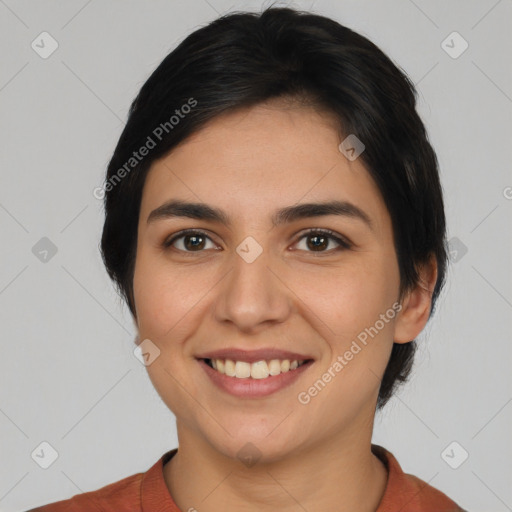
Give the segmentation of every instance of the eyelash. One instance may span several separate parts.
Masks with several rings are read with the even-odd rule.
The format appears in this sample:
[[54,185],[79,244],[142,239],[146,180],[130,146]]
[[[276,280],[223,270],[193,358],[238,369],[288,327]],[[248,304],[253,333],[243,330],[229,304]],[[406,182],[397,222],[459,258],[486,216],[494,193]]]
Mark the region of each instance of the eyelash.
[[[330,255],[335,252],[351,249],[352,244],[336,235],[333,231],[326,229],[319,229],[312,228],[302,234],[299,238],[296,243],[308,236],[315,235],[323,235],[339,244],[339,247],[326,251],[305,251],[318,255],[326,254]],[[162,245],[165,249],[170,248],[174,242],[188,235],[199,235],[204,236],[214,242],[204,231],[192,229],[188,229],[179,232],[171,238],[164,241]],[[204,252],[204,250],[194,251],[185,251],[177,248],[176,250],[189,256],[191,256],[195,253],[199,253]]]

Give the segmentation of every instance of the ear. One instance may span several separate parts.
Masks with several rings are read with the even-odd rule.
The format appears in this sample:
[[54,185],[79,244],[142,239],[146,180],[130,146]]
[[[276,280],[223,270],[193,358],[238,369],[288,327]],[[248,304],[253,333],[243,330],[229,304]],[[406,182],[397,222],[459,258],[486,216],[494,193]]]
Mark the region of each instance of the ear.
[[419,271],[420,279],[415,288],[407,293],[402,302],[402,308],[395,323],[394,340],[395,343],[406,343],[415,339],[423,329],[428,320],[431,308],[432,295],[437,279],[437,262],[434,254],[432,255],[428,263],[420,267]]

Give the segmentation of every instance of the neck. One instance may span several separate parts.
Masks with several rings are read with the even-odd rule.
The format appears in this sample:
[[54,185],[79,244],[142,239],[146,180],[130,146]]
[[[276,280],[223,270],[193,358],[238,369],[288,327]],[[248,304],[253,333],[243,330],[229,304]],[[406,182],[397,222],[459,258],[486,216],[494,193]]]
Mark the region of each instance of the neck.
[[387,479],[387,471],[383,463],[371,451],[371,427],[368,435],[363,437],[360,430],[355,429],[355,435],[334,436],[328,439],[322,439],[322,443],[298,449],[285,457],[271,462],[263,462],[247,467],[238,460],[225,456],[202,438],[182,427],[178,421],[179,450],[164,467],[164,478],[172,497],[181,510],[187,511],[196,509],[207,512],[234,510],[245,512],[270,512],[278,509],[284,512],[297,511],[299,506],[306,510],[335,510],[339,512],[374,512],[378,507],[385,490]]

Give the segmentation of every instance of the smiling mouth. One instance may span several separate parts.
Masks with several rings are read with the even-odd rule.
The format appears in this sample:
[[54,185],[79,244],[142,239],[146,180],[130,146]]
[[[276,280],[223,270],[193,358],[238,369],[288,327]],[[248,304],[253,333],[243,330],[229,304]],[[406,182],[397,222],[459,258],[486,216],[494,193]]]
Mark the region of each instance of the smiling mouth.
[[313,359],[299,360],[291,360],[287,359],[283,360],[275,359],[267,361],[263,360],[252,363],[241,361],[236,361],[228,359],[211,359],[206,358],[202,359],[209,367],[226,376],[241,379],[264,379],[290,372],[291,372],[302,366],[313,362]]

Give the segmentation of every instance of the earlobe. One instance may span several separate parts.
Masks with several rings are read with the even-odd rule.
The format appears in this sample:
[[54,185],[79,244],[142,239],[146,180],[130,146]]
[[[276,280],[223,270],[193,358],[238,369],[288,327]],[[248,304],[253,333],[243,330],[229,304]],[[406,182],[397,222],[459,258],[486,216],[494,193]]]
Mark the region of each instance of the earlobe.
[[402,303],[402,309],[396,320],[394,336],[394,343],[407,343],[413,340],[418,336],[425,326],[429,318],[432,302],[432,296],[437,280],[437,262],[434,255],[432,255],[429,262],[421,266],[419,270],[419,281],[415,287],[407,293]]

